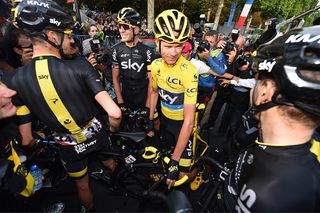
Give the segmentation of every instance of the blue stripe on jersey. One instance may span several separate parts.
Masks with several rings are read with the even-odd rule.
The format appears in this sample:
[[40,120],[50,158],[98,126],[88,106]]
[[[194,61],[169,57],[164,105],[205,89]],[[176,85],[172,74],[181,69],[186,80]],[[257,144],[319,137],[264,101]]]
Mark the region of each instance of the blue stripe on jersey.
[[171,110],[180,110],[184,108],[184,105],[171,105],[167,103],[166,103],[163,101],[161,101],[162,106],[163,106]]

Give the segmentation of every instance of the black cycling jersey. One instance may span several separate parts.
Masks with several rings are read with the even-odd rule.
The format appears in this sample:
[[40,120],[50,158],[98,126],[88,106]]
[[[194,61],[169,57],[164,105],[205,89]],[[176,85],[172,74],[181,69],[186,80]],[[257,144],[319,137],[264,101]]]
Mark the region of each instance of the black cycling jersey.
[[[97,73],[87,61],[83,60],[63,60],[59,59],[54,56],[39,56],[32,59],[32,61],[25,66],[17,69],[12,73],[8,75],[3,79],[8,87],[17,91],[17,95],[14,97],[13,102],[16,106],[21,106],[26,105],[33,115],[34,115],[52,130],[61,133],[68,133],[68,131],[57,119],[57,117],[50,108],[43,95],[49,95],[47,90],[44,94],[41,90],[39,83],[41,79],[48,79],[47,75],[36,76],[36,65],[37,61],[47,62],[47,67],[40,67],[43,68],[48,68],[51,78],[51,80],[58,96],[54,96],[48,101],[52,101],[52,104],[57,104],[60,100],[64,105],[77,125],[82,127],[88,123],[93,117],[97,115],[97,111],[93,97],[104,89],[101,84]],[[27,113],[20,117],[23,119],[19,123],[24,123],[31,122],[31,118],[30,113]]]
[[299,145],[285,146],[273,146],[261,145],[256,144],[239,156],[236,166],[232,173],[226,181],[226,186],[225,201],[230,211],[247,212],[303,212],[309,211],[320,212],[320,165],[314,154],[310,152],[311,142]]
[[[148,82],[147,73],[150,69],[149,66],[155,58],[153,50],[149,47],[139,42],[133,47],[128,47],[124,42],[120,42],[113,47],[112,60],[112,66],[115,68],[120,70],[120,77],[122,85],[122,92],[125,103],[128,103],[128,99],[133,102],[133,105],[139,105],[135,102],[144,102],[142,103],[138,103],[144,105],[147,97],[148,86]],[[144,97],[142,101],[138,101],[142,98],[139,97]]]
[[4,159],[8,158],[11,154],[11,149],[7,149],[11,146],[9,146],[10,141],[17,137],[19,134],[18,127],[15,122],[13,117],[9,117],[11,118],[1,119],[0,122],[0,159]]

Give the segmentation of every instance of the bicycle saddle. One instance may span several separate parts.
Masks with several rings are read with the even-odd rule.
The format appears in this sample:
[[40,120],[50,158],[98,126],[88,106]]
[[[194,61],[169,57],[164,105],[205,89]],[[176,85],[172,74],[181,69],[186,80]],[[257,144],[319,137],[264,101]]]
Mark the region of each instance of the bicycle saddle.
[[140,143],[142,141],[146,138],[146,133],[144,132],[116,132],[118,133],[114,133],[114,135],[126,138],[127,139],[131,140],[136,143]]

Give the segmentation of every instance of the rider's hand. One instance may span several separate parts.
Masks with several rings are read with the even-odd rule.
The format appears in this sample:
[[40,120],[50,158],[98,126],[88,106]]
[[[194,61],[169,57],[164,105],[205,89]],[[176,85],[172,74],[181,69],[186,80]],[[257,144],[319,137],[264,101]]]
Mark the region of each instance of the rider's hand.
[[167,183],[168,187],[168,189],[169,189],[174,186],[175,180],[178,180],[179,174],[179,162],[173,159],[171,159],[169,163],[168,171],[168,175],[166,183]]
[[150,137],[153,137],[154,135],[154,124],[153,120],[147,119],[146,128],[147,135]]

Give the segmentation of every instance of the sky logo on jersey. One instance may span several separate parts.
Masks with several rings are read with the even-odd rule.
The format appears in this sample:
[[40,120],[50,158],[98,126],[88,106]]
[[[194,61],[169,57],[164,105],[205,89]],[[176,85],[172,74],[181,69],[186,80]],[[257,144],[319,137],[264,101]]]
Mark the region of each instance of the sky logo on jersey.
[[150,50],[147,50],[146,55],[147,53],[147,60],[145,61],[150,62],[151,62],[151,56],[152,54]]
[[131,59],[127,60],[129,61],[125,61],[121,62],[121,68],[124,69],[130,69],[135,71],[140,72],[144,65],[144,63],[140,64],[139,64],[136,62],[132,63]]
[[236,211],[239,212],[251,212],[250,209],[252,207],[256,200],[256,193],[251,189],[247,188],[247,186],[248,185],[244,184],[241,191],[238,199],[237,200],[237,204],[235,207]]
[[49,75],[42,75],[44,74],[38,76],[39,80],[46,79],[50,78],[49,77]]
[[168,102],[170,104],[174,104],[174,103],[178,98],[178,96],[171,96],[162,89],[160,89],[159,92],[160,97],[166,102]]

